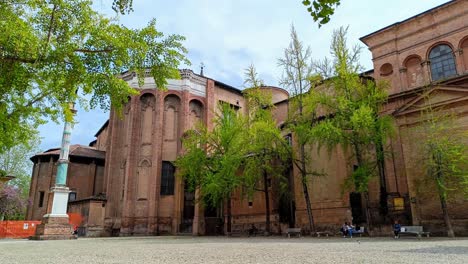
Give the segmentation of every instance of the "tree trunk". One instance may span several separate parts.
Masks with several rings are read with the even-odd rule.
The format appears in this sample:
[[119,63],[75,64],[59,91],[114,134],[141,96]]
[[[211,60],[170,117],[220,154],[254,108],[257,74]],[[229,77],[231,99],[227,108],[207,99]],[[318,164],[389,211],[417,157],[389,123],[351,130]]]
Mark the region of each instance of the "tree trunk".
[[[366,221],[368,226],[368,230],[370,231],[372,227],[372,222],[370,208],[370,202],[369,195],[368,191],[366,191],[361,194],[364,196],[365,203],[364,210],[365,208]],[[358,163],[358,167],[361,167],[363,163],[363,161],[361,151],[359,145],[356,143],[353,144],[357,162]]]
[[381,140],[377,140],[376,145],[377,162],[378,166],[380,185],[380,213],[384,218],[388,215],[387,194],[386,178],[385,171],[385,167],[384,152],[383,145]]
[[445,190],[443,190],[441,184],[443,184],[444,180],[444,176],[441,169],[442,165],[441,164],[442,162],[440,156],[440,152],[439,155],[433,155],[434,159],[436,160],[437,166],[437,175],[438,181],[443,182],[438,184],[438,190],[440,201],[445,223],[447,228],[447,235],[452,238],[455,237],[453,229],[449,215],[446,200],[446,195],[444,195]]
[[454,238],[455,237],[453,229],[447,207],[446,198],[441,195],[439,195],[442,209],[445,223],[447,229],[447,233],[448,237]]
[[264,191],[265,197],[265,204],[266,216],[265,235],[270,235],[271,230],[270,217],[270,203],[269,199],[268,180],[268,176],[266,170],[263,170]]
[[365,210],[366,220],[368,227],[368,232],[369,236],[371,235],[370,231],[372,226],[372,223],[370,209],[370,201],[368,192],[367,192],[363,193],[363,194],[365,202]]
[[231,199],[229,196],[227,203],[227,233],[229,237],[231,234],[231,230],[232,230],[231,226],[232,218],[231,213],[232,209],[231,204]]
[[307,181],[306,167],[305,160],[305,146],[301,144],[301,169],[302,183],[304,196],[306,204],[307,211],[309,223],[309,227],[311,234],[315,231],[315,227],[313,217],[311,205],[310,198],[308,190]]

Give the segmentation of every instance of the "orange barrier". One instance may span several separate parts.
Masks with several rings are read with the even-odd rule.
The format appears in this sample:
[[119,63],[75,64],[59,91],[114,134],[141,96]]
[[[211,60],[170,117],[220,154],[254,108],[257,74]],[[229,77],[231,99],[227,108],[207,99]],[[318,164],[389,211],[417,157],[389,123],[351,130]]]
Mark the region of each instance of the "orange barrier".
[[75,226],[77,227],[81,226],[82,221],[83,223],[83,218],[80,214],[76,213],[67,213],[69,217],[69,222],[74,228]]
[[27,237],[32,236],[35,234],[36,226],[42,222],[40,221],[0,221],[0,238],[29,238]]

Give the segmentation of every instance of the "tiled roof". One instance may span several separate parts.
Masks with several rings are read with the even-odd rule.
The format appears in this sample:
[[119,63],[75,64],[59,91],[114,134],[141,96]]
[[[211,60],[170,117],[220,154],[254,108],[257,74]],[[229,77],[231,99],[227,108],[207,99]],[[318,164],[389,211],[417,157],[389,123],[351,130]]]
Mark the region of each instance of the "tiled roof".
[[[75,157],[84,157],[89,158],[100,159],[104,160],[105,158],[105,151],[97,150],[96,148],[77,144],[70,146],[70,151],[69,155]],[[31,160],[37,157],[43,156],[56,155],[56,156],[60,155],[60,148],[53,148],[46,151],[37,154],[31,158]]]

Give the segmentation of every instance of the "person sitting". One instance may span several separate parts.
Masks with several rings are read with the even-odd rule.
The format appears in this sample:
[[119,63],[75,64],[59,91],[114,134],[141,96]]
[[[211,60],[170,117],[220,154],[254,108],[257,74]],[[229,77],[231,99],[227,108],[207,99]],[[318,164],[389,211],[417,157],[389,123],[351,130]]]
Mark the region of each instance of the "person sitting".
[[351,223],[345,223],[347,224],[346,226],[348,234],[350,237],[351,238],[353,237],[354,227]]
[[347,222],[345,222],[340,229],[341,234],[342,233],[344,239],[346,237],[348,233],[347,228]]
[[256,235],[258,231],[258,229],[254,226],[256,225],[252,224],[250,229],[249,230],[249,237],[253,235],[256,236]]
[[401,231],[401,226],[398,221],[399,220],[395,220],[394,222],[393,229],[394,234],[395,238],[394,236],[395,239],[399,238],[400,235],[399,235]]

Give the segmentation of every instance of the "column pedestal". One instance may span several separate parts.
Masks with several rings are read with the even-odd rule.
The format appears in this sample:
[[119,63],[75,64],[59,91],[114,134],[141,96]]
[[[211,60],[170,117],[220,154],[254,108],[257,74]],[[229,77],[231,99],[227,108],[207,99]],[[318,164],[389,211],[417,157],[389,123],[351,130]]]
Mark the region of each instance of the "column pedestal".
[[37,226],[35,235],[29,238],[35,240],[61,240],[76,239],[76,236],[72,235],[73,230],[73,226],[69,224],[69,219],[67,213],[66,215],[68,200],[69,188],[65,187],[57,186],[50,189],[53,194],[53,200],[51,213],[47,214],[43,216],[42,223]]

